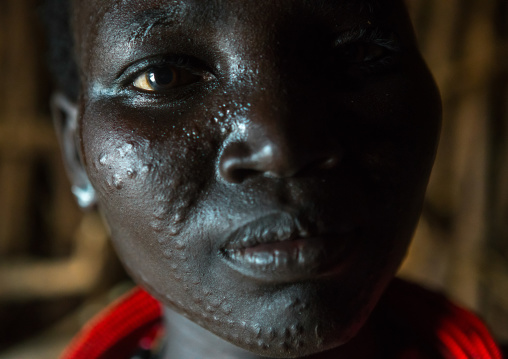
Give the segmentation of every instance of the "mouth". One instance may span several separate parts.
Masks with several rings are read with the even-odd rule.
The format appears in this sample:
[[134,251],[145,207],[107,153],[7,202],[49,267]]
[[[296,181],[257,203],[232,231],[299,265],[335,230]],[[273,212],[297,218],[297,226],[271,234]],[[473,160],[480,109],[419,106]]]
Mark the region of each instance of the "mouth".
[[311,223],[304,224],[297,218],[286,213],[280,213],[259,218],[235,230],[227,238],[226,243],[220,251],[221,256],[230,267],[244,276],[261,281],[279,283],[301,281],[333,273],[340,269],[348,252],[348,247],[352,243],[351,238],[353,231],[349,230],[342,233],[334,233],[321,230]]

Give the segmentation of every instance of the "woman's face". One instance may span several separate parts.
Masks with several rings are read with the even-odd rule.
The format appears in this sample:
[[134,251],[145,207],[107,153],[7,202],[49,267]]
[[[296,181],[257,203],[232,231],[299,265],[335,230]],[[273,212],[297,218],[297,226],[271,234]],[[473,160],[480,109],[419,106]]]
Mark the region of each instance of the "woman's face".
[[74,22],[82,84],[79,101],[81,152],[90,181],[97,192],[100,207],[110,227],[117,252],[134,278],[165,304],[228,341],[255,352],[271,356],[308,354],[340,345],[350,339],[362,325],[404,255],[416,223],[435,152],[440,120],[440,101],[435,85],[419,54],[401,1],[326,0],[229,0],[215,1],[181,0],[74,1]]

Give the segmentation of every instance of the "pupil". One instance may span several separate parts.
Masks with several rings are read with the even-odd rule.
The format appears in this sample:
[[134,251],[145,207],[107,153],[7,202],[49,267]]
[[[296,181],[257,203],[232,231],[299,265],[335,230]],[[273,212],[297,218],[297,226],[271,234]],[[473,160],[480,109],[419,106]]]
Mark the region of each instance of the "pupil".
[[162,68],[158,68],[154,69],[150,75],[150,78],[151,82],[157,84],[155,85],[164,86],[170,85],[173,82],[174,76],[173,70],[171,68],[167,67],[160,67]]

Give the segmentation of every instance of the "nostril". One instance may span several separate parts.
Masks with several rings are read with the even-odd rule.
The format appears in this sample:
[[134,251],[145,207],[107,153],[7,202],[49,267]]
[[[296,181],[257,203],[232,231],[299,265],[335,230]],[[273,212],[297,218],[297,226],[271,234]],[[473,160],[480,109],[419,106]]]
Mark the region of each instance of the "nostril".
[[220,164],[220,174],[222,178],[231,183],[239,183],[243,181],[247,177],[254,174],[256,170],[248,167],[241,158],[236,157],[228,158],[224,159],[223,155],[223,159]]
[[243,181],[248,177],[257,174],[259,171],[254,160],[256,156],[246,144],[242,142],[238,142],[234,143],[230,143],[224,150],[220,158],[219,167],[220,176],[229,183],[239,183]]
[[219,176],[224,180],[230,183],[240,183],[249,178],[260,176],[274,178],[280,178],[291,177],[299,175],[310,175],[311,172],[318,170],[328,171],[338,166],[342,158],[342,151],[328,151],[324,152],[316,149],[310,149],[304,152],[302,147],[297,148],[286,146],[275,146],[273,141],[268,143],[257,140],[255,144],[252,139],[250,142],[232,142],[227,144],[220,156],[219,165]]
[[341,159],[342,156],[338,155],[333,155],[319,161],[316,166],[317,168],[325,170],[332,169],[336,167],[339,163]]
[[254,176],[262,175],[271,170],[275,158],[273,154],[273,149],[271,145],[266,144],[253,146],[245,142],[235,142],[227,145],[220,158],[219,167],[220,176],[225,180],[231,183],[238,183],[243,182],[246,178]]
[[239,168],[234,171],[230,177],[230,182],[233,183],[239,183],[243,182],[246,178],[259,174],[259,171],[254,170],[250,169]]
[[222,161],[220,170],[222,178],[231,183],[240,183],[250,177],[254,177],[257,175],[262,175],[266,177],[275,178],[291,177],[318,170],[331,170],[339,165],[342,157],[338,155],[333,155],[310,163],[306,166],[298,166],[289,164],[277,167],[277,171],[274,171],[267,167],[263,170],[256,165],[258,164],[248,159],[236,158],[230,158]]
[[[342,156],[338,154],[333,154],[328,156],[319,158],[312,161],[307,157],[306,165],[303,165],[297,169],[299,170],[295,172],[294,171],[293,176],[298,175],[308,175],[312,173],[318,171],[329,171],[339,166],[342,158]],[[304,163],[306,161],[301,161]]]

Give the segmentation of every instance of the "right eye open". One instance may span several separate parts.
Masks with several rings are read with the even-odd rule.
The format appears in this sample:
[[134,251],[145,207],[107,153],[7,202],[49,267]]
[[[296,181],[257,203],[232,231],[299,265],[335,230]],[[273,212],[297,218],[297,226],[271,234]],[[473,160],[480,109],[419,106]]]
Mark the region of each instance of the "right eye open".
[[148,69],[135,78],[132,84],[135,88],[148,92],[163,92],[179,87],[202,81],[203,80],[202,76],[193,73],[187,69],[168,64],[167,65],[155,66]]

